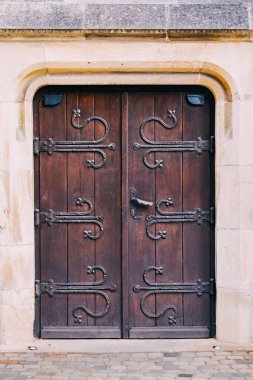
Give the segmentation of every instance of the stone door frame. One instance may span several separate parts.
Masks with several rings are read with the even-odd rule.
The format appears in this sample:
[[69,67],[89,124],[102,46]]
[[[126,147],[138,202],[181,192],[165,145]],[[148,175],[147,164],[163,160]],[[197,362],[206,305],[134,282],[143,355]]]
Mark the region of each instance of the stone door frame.
[[[219,195],[219,187],[224,185],[228,174],[224,168],[226,158],[223,153],[225,137],[233,133],[233,127],[238,122],[235,110],[236,104],[235,100],[236,87],[230,75],[221,67],[205,62],[136,62],[130,61],[116,64],[115,62],[87,62],[79,65],[72,62],[60,63],[50,63],[41,65],[37,64],[27,68],[21,74],[17,97],[19,102],[18,113],[24,124],[24,137],[29,143],[26,153],[27,165],[32,172],[33,170],[33,96],[39,88],[49,85],[129,85],[134,84],[163,85],[193,85],[206,87],[213,93],[215,100],[215,124],[216,146],[215,168],[216,196],[215,202],[216,206],[216,228],[215,232],[216,238],[215,247],[217,299],[216,304],[216,324],[217,328],[216,339],[224,342],[244,344],[248,343],[250,327],[249,314],[242,318],[236,317],[233,321],[233,331],[226,327],[227,316],[231,311],[231,297],[236,297],[241,290],[237,289],[234,295],[222,287],[222,278],[228,264],[225,260],[221,260],[223,247],[220,231],[226,224],[226,220],[229,216],[224,204],[224,200]],[[31,287],[29,294],[29,306],[26,313],[26,325],[30,328],[22,336],[22,340],[28,342],[34,341],[39,344],[38,339],[34,338],[33,325],[35,316],[34,301],[34,287],[35,249],[28,246],[27,251],[31,264],[31,274],[29,271],[29,279]],[[29,239],[34,236],[33,214],[34,206],[31,201],[26,210],[29,220]],[[22,191],[33,193],[30,199],[34,199],[33,178]],[[243,317],[243,301],[244,293],[237,306],[237,312],[239,316]],[[227,195],[232,203],[239,199],[239,195],[232,192]],[[14,344],[10,338],[3,339],[4,344]],[[240,326],[245,323],[249,324],[244,333]],[[240,251],[240,241],[237,246],[238,252]],[[238,150],[233,153],[238,155]],[[15,336],[15,332],[11,335]]]

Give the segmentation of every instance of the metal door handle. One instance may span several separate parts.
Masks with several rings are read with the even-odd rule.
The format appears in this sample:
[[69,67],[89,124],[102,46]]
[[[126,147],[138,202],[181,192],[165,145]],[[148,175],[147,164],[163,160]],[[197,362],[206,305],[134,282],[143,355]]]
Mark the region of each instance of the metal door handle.
[[154,203],[153,202],[144,200],[137,197],[137,192],[135,188],[133,186],[130,190],[130,199],[131,203],[132,203],[130,212],[132,217],[137,220],[141,219],[142,217],[143,216],[136,215],[136,207],[143,208],[145,208],[153,206]]
[[153,202],[147,201],[134,197],[132,197],[131,201],[135,203],[136,203],[137,206],[142,207],[149,207],[153,206]]

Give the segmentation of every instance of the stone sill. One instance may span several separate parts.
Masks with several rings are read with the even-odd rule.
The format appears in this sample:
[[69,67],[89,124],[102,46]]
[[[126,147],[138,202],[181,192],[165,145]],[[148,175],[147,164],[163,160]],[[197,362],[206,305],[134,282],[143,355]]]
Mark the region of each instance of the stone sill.
[[214,41],[218,40],[231,41],[239,40],[240,41],[253,41],[253,30],[245,29],[219,29],[221,30],[213,29],[171,29],[167,30],[163,29],[133,29],[129,30],[123,29],[64,29],[0,29],[0,38],[14,39],[33,38],[37,39],[46,38],[94,38],[116,38],[153,38],[169,40],[183,40],[181,41],[190,40],[209,40]]

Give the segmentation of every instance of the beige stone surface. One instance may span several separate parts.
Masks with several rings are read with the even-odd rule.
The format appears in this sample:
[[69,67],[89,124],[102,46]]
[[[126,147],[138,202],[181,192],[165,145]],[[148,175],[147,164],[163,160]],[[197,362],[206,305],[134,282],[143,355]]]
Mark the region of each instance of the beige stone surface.
[[0,96],[0,275],[0,347],[14,347],[18,340],[23,348],[33,341],[38,342],[33,336],[34,306],[34,238],[33,215],[33,157],[32,148],[33,130],[32,101],[34,93],[43,85],[72,84],[135,84],[200,85],[208,87],[213,93],[216,101],[215,115],[216,135],[216,261],[217,287],[217,338],[220,342],[247,345],[253,342],[253,216],[253,127],[253,43],[246,42],[204,41],[178,41],[122,38],[114,39],[79,38],[67,39],[23,39],[19,36],[19,40],[0,40],[0,75],[1,79]]
[[242,165],[240,168],[240,175],[238,179],[240,188],[240,201],[239,205],[240,213],[240,228],[245,229],[253,229],[253,166],[249,165]]
[[[238,125],[240,126],[239,130],[239,134],[240,158],[240,165],[253,165],[253,155],[252,142],[253,134],[252,123],[252,119],[251,115],[253,107],[253,97],[251,94],[248,98],[240,101],[240,107]],[[253,87],[253,82],[252,85]]]
[[33,289],[23,290],[17,290],[1,290],[1,310],[0,314],[1,322],[0,326],[1,328],[2,344],[10,344],[10,342],[15,342],[24,343],[31,339],[33,334],[34,308],[34,293]]
[[[245,290],[250,289],[250,287],[253,282],[253,257],[252,253],[253,249],[253,235],[251,230],[219,229],[216,238],[217,244],[216,251],[216,283],[218,288]],[[222,255],[218,253],[222,251]],[[239,251],[241,255],[237,255]]]
[[34,259],[34,255],[32,255],[33,245],[18,245],[16,246],[0,246],[0,262],[1,284],[1,290],[18,291],[29,289],[32,289],[34,286],[34,278],[35,274]]
[[231,289],[217,288],[217,339],[222,342],[226,342],[238,344],[248,344],[250,340],[251,322],[251,310],[250,299],[251,299],[249,290],[241,290]]
[[11,200],[10,205],[10,219],[9,219],[11,234],[11,238],[10,243],[15,244],[32,244],[34,239],[33,228],[33,195],[32,191],[33,187],[33,172],[26,170],[11,170],[10,189],[10,196]]
[[217,164],[216,169],[216,228],[218,229],[222,228],[235,229],[239,229],[239,222],[240,224],[239,215],[240,211],[238,207],[239,197],[239,166],[230,165],[218,166]]
[[22,78],[21,74],[25,67],[34,65],[34,70],[39,62],[39,67],[45,67],[45,62],[44,55],[43,44],[38,44],[31,41],[23,42],[11,41],[7,42],[3,41],[0,41],[1,61],[1,79],[0,102],[16,101],[18,97],[18,90],[17,92],[18,85]]

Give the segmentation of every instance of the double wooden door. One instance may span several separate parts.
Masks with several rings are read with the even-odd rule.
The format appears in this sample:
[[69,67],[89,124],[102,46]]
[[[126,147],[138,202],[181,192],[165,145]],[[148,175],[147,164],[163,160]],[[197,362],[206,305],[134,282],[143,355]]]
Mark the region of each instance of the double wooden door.
[[213,247],[214,204],[213,161],[214,142],[213,133],[213,99],[209,91],[199,88],[94,88],[60,88],[43,88],[36,95],[34,101],[35,230],[36,240],[36,334],[44,338],[188,338],[208,337],[214,335],[214,282]]

